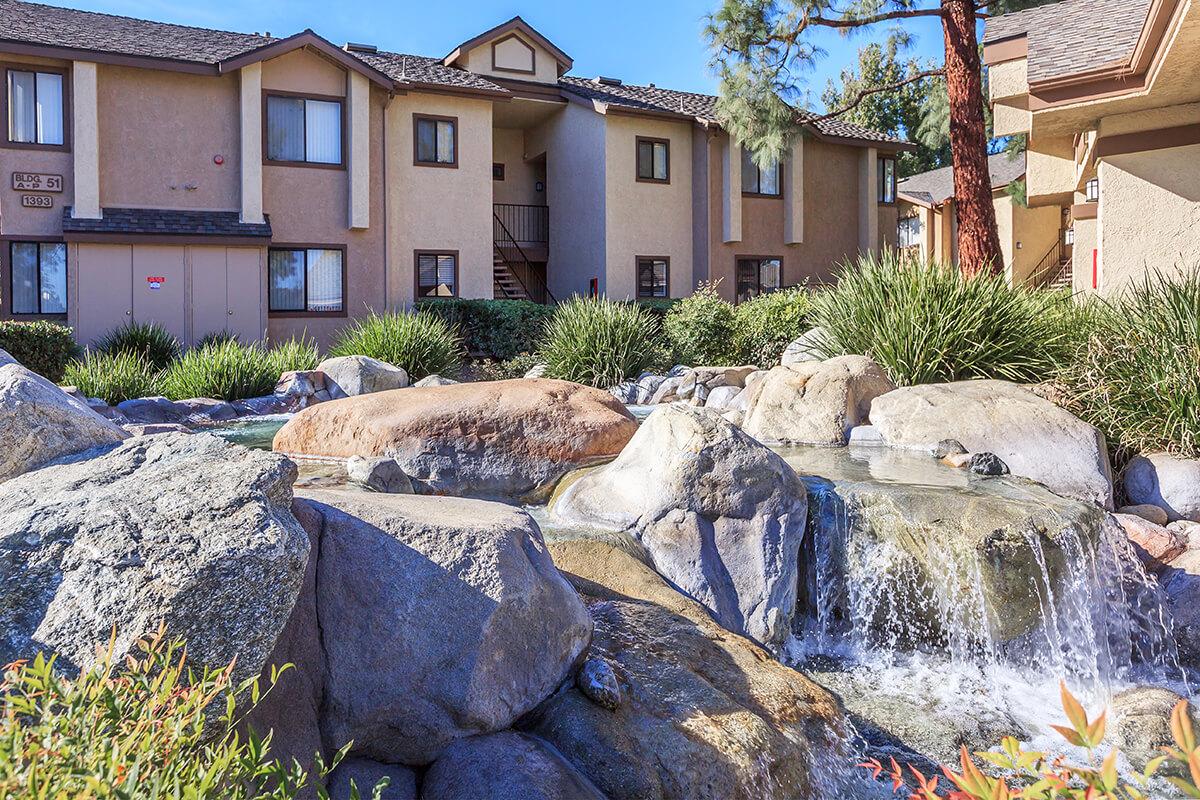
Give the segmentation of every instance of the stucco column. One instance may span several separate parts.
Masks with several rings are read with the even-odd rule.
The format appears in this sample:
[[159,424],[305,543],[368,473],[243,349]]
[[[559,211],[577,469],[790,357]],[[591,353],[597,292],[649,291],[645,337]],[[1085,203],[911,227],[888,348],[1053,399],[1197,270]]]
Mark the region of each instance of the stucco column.
[[350,137],[348,169],[349,185],[348,198],[349,227],[353,229],[364,229],[370,226],[370,86],[367,77],[353,71],[349,71],[347,99]]
[[240,162],[241,170],[241,201],[240,218],[243,223],[257,224],[263,222],[263,164],[262,141],[263,132],[262,105],[262,72],[261,63],[256,62],[240,69],[240,122],[241,144]]
[[74,181],[73,217],[83,219],[100,219],[102,215],[100,204],[97,77],[97,65],[92,62],[75,61],[72,66],[73,109],[72,118],[73,177]]
[[798,135],[791,145],[789,156],[783,165],[784,223],[784,244],[796,244],[804,242],[804,137]]
[[878,154],[876,148],[864,148],[860,151],[859,174],[859,249],[862,254],[877,253],[879,246],[878,177]]
[[725,243],[742,241],[741,148],[730,137],[726,137],[722,148],[722,168],[723,180],[722,203],[722,238]]

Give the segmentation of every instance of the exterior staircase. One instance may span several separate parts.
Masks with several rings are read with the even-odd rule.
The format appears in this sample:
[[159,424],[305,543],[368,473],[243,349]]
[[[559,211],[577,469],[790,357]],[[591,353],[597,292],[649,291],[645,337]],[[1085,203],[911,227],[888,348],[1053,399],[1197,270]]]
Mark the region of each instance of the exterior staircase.
[[494,257],[493,271],[494,285],[494,299],[523,300],[531,299],[524,287],[513,274],[507,262],[500,254],[496,253]]
[[1058,242],[1047,252],[1038,265],[1030,274],[1028,282],[1032,287],[1053,291],[1065,289],[1070,290],[1073,286],[1072,259],[1073,247],[1065,242],[1061,233]]

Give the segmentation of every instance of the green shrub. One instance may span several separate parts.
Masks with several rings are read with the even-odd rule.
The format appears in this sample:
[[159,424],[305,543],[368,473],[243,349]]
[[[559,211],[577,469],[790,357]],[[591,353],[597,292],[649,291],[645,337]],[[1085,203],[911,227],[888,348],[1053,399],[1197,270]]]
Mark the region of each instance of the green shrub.
[[692,366],[727,366],[737,364],[739,358],[734,344],[735,326],[735,313],[733,305],[722,299],[717,292],[715,284],[701,283],[691,296],[683,299],[670,310],[665,317],[664,328],[676,361]]
[[1173,281],[1160,276],[1150,276],[1110,304],[1097,303],[1086,313],[1092,332],[1063,371],[1063,383],[1068,387],[1072,410],[1104,432],[1118,462],[1135,453],[1163,450],[1194,458],[1200,456],[1200,269]]
[[576,296],[557,307],[547,326],[546,334],[537,355],[540,362],[547,365],[546,377],[559,378],[602,388],[606,388],[638,375],[649,367],[662,365],[665,355],[657,342],[661,335],[660,323],[651,312],[633,304],[598,298],[585,298]]
[[411,380],[416,381],[433,374],[451,378],[458,376],[462,363],[462,340],[452,325],[442,318],[426,311],[411,313],[372,314],[351,324],[339,333],[329,356],[363,355],[381,360],[406,370]]
[[531,353],[522,353],[505,361],[487,359],[477,360],[470,365],[471,379],[477,381],[491,381],[521,378],[540,362],[537,356]]
[[239,341],[238,334],[228,331],[222,330],[220,331],[212,331],[205,334],[194,344],[195,348],[200,348],[208,345],[221,343],[231,341]]
[[[271,363],[271,369],[276,380],[283,372],[294,371],[306,371],[315,369],[321,359],[319,350],[314,340],[301,337],[285,340],[273,345],[268,352]],[[230,341],[236,342],[236,338]]]
[[665,319],[668,313],[682,301],[677,298],[642,298],[634,301],[641,307],[649,311],[661,320]]
[[72,330],[65,326],[44,321],[27,322],[11,321],[0,321],[0,349],[6,351],[25,367],[56,383],[61,382],[67,364],[79,354],[79,348],[73,337]]
[[[230,678],[232,668],[199,670],[186,664],[183,644],[166,644],[161,634],[140,643],[140,652],[117,664],[110,649],[96,665],[74,678],[64,678],[55,668],[55,659],[42,656],[8,665],[0,687],[0,798],[129,798],[133,800],[165,800],[185,797],[194,800],[284,799],[305,795],[310,776],[295,762],[286,766],[270,755],[271,736],[246,735],[239,730],[245,714],[266,695],[253,680],[236,685]],[[328,766],[317,753],[314,773],[322,779],[345,753],[343,749]]]
[[739,305],[735,309],[734,347],[739,361],[765,368],[778,365],[785,348],[809,328],[808,315],[811,305],[811,294],[803,289],[790,289],[762,295]]
[[235,341],[225,341],[188,351],[166,368],[160,375],[159,387],[162,394],[172,400],[205,397],[231,401],[261,396],[271,393],[282,370],[271,353],[258,344],[243,345]]
[[418,301],[417,310],[439,317],[454,326],[462,338],[465,348],[471,355],[494,360],[505,361],[533,348],[540,339],[546,322],[553,313],[553,307],[521,300],[447,299]]
[[1020,382],[1037,381],[1050,377],[1071,353],[1072,337],[1063,320],[1073,304],[1067,294],[1009,287],[1003,276],[984,275],[968,278],[952,267],[923,263],[888,254],[879,258],[869,257],[842,267],[836,286],[813,295],[810,323],[825,330],[828,346],[824,355],[865,354],[876,360],[899,386],[977,378],[997,378]]
[[178,340],[163,327],[155,322],[143,323],[130,322],[110,331],[95,344],[95,349],[107,354],[128,353],[138,355],[156,369],[163,369],[180,354],[182,348]]
[[115,405],[125,400],[158,395],[158,370],[138,354],[126,351],[111,353],[87,351],[82,358],[69,364],[66,369],[65,380],[86,396],[100,398],[110,405]]

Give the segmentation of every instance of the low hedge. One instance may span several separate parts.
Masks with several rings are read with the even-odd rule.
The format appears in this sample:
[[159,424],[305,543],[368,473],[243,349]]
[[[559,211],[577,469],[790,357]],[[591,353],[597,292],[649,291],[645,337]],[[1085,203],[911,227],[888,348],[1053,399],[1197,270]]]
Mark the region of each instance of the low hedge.
[[57,383],[62,380],[66,367],[79,353],[79,348],[69,327],[59,324],[42,321],[29,322],[15,321],[0,321],[0,347],[27,368]]
[[520,300],[456,299],[418,300],[416,310],[427,312],[447,322],[457,329],[469,354],[474,357],[502,361],[507,361],[534,348],[542,337],[546,322],[554,312],[554,307]]

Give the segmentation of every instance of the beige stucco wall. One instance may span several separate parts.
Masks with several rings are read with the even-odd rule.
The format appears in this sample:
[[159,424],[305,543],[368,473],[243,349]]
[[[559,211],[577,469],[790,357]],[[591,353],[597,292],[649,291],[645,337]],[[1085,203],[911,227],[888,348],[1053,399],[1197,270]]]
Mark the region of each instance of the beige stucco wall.
[[1099,121],[1099,132],[1102,137],[1195,124],[1200,122],[1200,103],[1190,103],[1145,110],[1132,113],[1118,114],[1105,117]]
[[1200,145],[1112,156],[1099,164],[1101,191],[1098,230],[1101,268],[1099,292],[1105,295],[1117,294],[1152,270],[1172,274],[1200,268]]
[[1035,137],[1030,138],[1027,153],[1027,196],[1031,205],[1038,205],[1042,198],[1058,200],[1061,196],[1074,190],[1076,177],[1072,136],[1054,137]]
[[[615,299],[636,297],[636,256],[665,256],[671,259],[670,296],[681,297],[691,293],[692,238],[692,124],[613,114],[605,115],[606,206],[606,294]],[[670,184],[636,181],[636,139],[639,135],[670,139]]]
[[525,160],[525,133],[522,129],[494,128],[493,133],[493,161],[505,165],[505,177],[503,181],[492,180],[493,202],[498,203],[541,205],[546,203],[545,186],[541,192],[536,191],[537,181],[546,182],[545,165]]
[[[548,52],[518,32],[513,32],[521,41],[533,48],[535,73],[531,75],[527,73],[493,69],[492,43],[490,41],[476,47],[466,54],[466,68],[471,72],[504,78],[533,81],[554,84],[558,79],[557,62]],[[503,39],[510,34],[505,34],[496,39]],[[498,63],[505,64],[502,57]]]
[[[413,92],[393,98],[386,113],[388,252],[388,298],[392,307],[402,307],[412,302],[415,294],[415,250],[458,251],[459,296],[470,298],[491,298],[493,294],[492,195],[492,105],[490,101],[439,94]],[[452,168],[414,165],[413,113],[457,117],[458,167]]]
[[1008,247],[1004,255],[1006,274],[1014,285],[1023,284],[1061,236],[1061,211],[1058,206],[1026,207],[1016,204],[1006,195],[1002,194],[994,200],[999,224],[1002,214],[1009,227],[1007,231],[1002,225],[1000,229],[1002,250]]
[[1074,237],[1074,242],[1072,254],[1072,290],[1077,293],[1090,293],[1094,290],[1092,284],[1093,272],[1093,254],[1098,242],[1098,227],[1096,219],[1078,219],[1073,221]]
[[1002,99],[1019,97],[1028,93],[1028,61],[1025,57],[997,64],[988,67],[988,87],[990,98],[993,103]]

